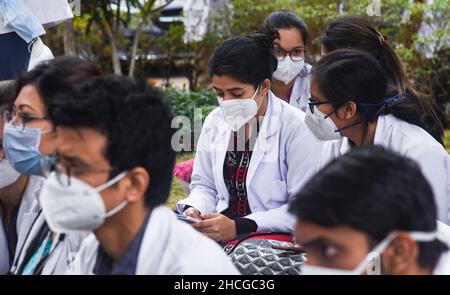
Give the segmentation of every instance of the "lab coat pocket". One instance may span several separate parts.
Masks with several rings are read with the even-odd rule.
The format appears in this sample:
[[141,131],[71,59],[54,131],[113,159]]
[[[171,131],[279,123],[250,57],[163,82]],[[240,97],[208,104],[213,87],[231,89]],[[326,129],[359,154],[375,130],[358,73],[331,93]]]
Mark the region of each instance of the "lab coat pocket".
[[275,180],[272,181],[271,190],[271,195],[270,200],[271,202],[282,203],[287,203],[288,199],[287,189],[287,185],[285,181],[275,179]]

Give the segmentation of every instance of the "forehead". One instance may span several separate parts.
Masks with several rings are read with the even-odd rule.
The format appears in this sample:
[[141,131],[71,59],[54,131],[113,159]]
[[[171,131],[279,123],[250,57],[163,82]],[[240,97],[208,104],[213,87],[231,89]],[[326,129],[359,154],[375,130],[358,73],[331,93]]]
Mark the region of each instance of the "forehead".
[[359,246],[365,248],[367,245],[368,240],[367,235],[360,231],[351,228],[347,226],[323,227],[307,221],[299,219],[297,223],[295,229],[296,238],[297,242],[301,244],[310,242],[316,239],[325,239],[341,245],[348,245],[352,247],[357,247]]
[[324,98],[324,95],[319,87],[319,86],[316,79],[315,78],[314,74],[312,77],[311,75],[310,86],[310,91],[311,95],[317,98]]
[[304,42],[300,31],[296,28],[291,28],[287,29],[279,29],[277,30],[280,36],[280,38],[275,40],[274,43],[279,45],[285,49],[290,50],[296,47],[303,46],[304,46]]
[[57,127],[57,152],[63,157],[76,157],[81,159],[93,166],[101,164],[107,161],[105,157],[105,152],[107,140],[106,136],[96,130],[89,128],[76,128],[78,129],[63,127]]
[[212,78],[213,84],[216,89],[225,90],[236,88],[240,88],[245,89],[253,88],[253,85],[249,84],[246,84],[235,80],[231,77],[226,75],[220,76],[214,75]]
[[22,88],[17,97],[15,100],[14,105],[17,109],[24,105],[27,105],[31,107],[36,110],[43,110],[44,106],[43,101],[37,89],[34,85],[27,85]]

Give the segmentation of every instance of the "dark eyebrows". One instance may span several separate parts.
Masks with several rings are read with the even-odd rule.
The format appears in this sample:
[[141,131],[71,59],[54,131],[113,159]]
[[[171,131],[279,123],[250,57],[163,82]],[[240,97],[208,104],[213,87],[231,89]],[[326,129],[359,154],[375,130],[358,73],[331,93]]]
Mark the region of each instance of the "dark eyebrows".
[[308,248],[320,246],[326,244],[335,244],[328,239],[323,237],[319,237],[305,242],[300,243],[301,246],[305,248]]

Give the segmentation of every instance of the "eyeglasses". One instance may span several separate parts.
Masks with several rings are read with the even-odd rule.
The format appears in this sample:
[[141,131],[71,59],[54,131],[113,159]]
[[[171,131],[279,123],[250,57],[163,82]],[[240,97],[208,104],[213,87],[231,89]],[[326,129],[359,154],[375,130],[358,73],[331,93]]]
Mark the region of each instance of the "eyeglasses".
[[276,46],[272,51],[279,61],[283,61],[286,57],[288,54],[292,61],[296,62],[304,60],[304,57],[307,50],[306,47],[301,46],[290,51],[286,51],[286,50],[280,47]]
[[52,157],[54,158],[52,163],[47,163],[42,166],[47,165],[47,167],[42,168],[48,171],[54,171],[56,175],[57,180],[62,186],[69,187],[71,184],[71,177],[79,178],[80,175],[87,173],[107,173],[112,174],[117,170],[116,168],[104,169],[100,169],[89,167],[80,167],[66,166],[61,163],[59,157]]
[[13,110],[14,111],[5,110],[3,113],[3,121],[11,124],[17,128],[17,129],[22,131],[26,128],[26,124],[36,120],[46,120],[50,119],[46,116],[37,116],[31,115],[27,113],[22,112]]
[[315,97],[311,95],[308,101],[308,103],[311,113],[314,113],[314,107],[320,105],[334,103],[344,103],[344,101],[342,100],[329,100],[327,99],[323,101],[317,101],[319,100]]

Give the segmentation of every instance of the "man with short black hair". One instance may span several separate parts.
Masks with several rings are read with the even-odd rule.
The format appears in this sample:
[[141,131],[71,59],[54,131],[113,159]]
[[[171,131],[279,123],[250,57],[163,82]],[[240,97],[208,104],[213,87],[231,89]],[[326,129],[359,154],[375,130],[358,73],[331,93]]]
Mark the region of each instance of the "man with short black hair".
[[442,231],[449,228],[440,222],[438,231],[436,208],[431,188],[417,164],[411,160],[376,146],[355,149],[341,157],[334,160],[315,175],[295,197],[289,209],[298,219],[295,231],[296,241],[306,250],[308,257],[308,264],[304,269],[305,274],[424,274],[440,273],[450,274],[448,255],[442,255],[448,251],[447,242],[449,236]]
[[170,190],[175,153],[171,146],[173,131],[171,127],[172,115],[161,93],[143,83],[138,83],[126,78],[114,76],[93,79],[82,86],[72,98],[58,99],[49,109],[49,116],[57,128],[59,162],[44,186],[40,198],[43,211],[49,226],[54,232],[66,232],[83,230],[92,231],[96,234],[85,239],[71,267],[70,274],[238,274],[233,264],[217,244],[197,232],[190,226],[177,219],[172,211],[165,207]]

